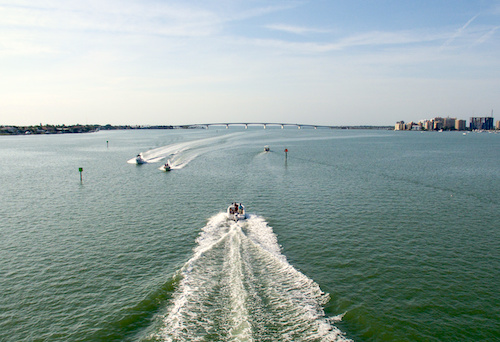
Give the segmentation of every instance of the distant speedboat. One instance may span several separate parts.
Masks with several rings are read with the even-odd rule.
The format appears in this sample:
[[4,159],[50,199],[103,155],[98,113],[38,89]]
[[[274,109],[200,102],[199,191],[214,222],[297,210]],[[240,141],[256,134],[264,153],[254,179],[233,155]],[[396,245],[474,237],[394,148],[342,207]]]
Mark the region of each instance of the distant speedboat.
[[143,153],[139,153],[136,157],[136,163],[140,165],[141,164],[143,164],[147,162],[143,159],[142,154]]
[[170,167],[169,163],[165,163],[161,168],[161,170],[165,171],[166,172],[171,171],[171,167]]
[[227,210],[227,212],[228,218],[237,222],[237,221],[246,219],[245,207],[240,203],[235,202],[229,206]]
[[269,152],[270,150],[269,146],[266,145],[264,148],[265,153],[266,152]]

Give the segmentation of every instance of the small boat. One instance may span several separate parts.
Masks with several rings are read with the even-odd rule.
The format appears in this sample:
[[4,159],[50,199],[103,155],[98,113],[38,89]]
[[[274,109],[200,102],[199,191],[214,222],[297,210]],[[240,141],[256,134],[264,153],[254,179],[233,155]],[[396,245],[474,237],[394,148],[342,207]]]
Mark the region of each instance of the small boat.
[[269,152],[270,150],[269,146],[266,145],[264,148],[265,153],[266,152]]
[[136,163],[139,164],[143,164],[147,162],[143,159],[142,154],[143,153],[139,153],[136,157]]
[[237,221],[246,219],[245,207],[240,203],[235,202],[229,206],[227,210],[227,212],[228,218],[237,222]]
[[171,167],[170,167],[169,163],[165,163],[161,168],[162,170],[167,172],[170,171],[171,171]]

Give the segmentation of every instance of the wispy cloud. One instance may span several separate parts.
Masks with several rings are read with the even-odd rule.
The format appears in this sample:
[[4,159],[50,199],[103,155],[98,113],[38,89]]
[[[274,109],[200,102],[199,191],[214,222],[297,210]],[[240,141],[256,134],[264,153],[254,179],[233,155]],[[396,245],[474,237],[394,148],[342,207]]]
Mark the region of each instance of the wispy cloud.
[[424,44],[441,40],[445,37],[444,33],[431,33],[419,31],[371,31],[352,35],[325,42],[310,41],[308,42],[297,42],[273,39],[256,39],[252,40],[253,43],[262,47],[292,51],[296,53],[311,54],[345,50],[357,47],[388,47]]
[[298,7],[302,3],[294,1],[290,1],[283,4],[279,5],[255,6],[257,7],[242,8],[236,9],[232,11],[230,10],[221,11],[230,21],[235,20],[240,20],[257,17],[283,11],[289,10]]
[[496,26],[483,35],[476,40],[473,45],[477,45],[485,43],[488,39],[489,40],[500,27],[500,26]]
[[451,37],[449,37],[441,47],[441,49],[442,49],[448,46],[454,41],[458,38],[462,36],[467,27],[479,16],[477,14],[470,19],[461,27],[455,31]]
[[79,2],[66,2],[58,0],[49,0],[42,2],[27,0],[4,0],[0,5],[0,17],[3,27],[18,29],[32,29],[70,31],[80,31],[118,33],[131,33],[183,37],[203,37],[222,32],[226,23],[242,21],[292,9],[300,5],[300,2],[292,1],[277,5],[267,5],[237,4],[233,6],[221,5],[216,2],[212,3],[172,2],[127,1],[111,0],[104,1],[90,0]]
[[440,33],[431,33],[419,31],[371,31],[347,37],[340,40],[337,45],[342,48],[357,46],[386,46],[395,45],[418,44],[430,42],[442,39],[443,35]]
[[302,35],[310,33],[327,33],[331,32],[331,30],[315,28],[306,27],[289,25],[283,24],[270,24],[270,25],[263,26],[268,29],[273,30],[285,32],[300,35]]
[[180,36],[205,36],[216,30],[220,20],[215,13],[198,7],[177,5],[160,4],[154,7],[145,5],[135,2],[129,2],[126,7],[116,1],[96,2],[89,1],[84,3],[74,2],[49,2],[41,4],[32,4],[27,1],[20,4],[0,4],[0,14],[2,18],[2,24],[7,27],[18,29],[37,29],[103,32],[123,32],[145,34],[158,34]]

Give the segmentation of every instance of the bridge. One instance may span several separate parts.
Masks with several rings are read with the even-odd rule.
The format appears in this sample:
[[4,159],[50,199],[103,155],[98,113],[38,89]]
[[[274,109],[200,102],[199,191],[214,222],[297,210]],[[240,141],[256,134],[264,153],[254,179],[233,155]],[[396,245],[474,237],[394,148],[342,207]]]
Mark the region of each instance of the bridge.
[[339,127],[332,126],[318,125],[305,124],[291,123],[276,123],[254,122],[239,122],[241,123],[235,122],[237,123],[210,123],[200,124],[180,125],[176,127],[181,128],[200,128],[207,129],[212,126],[221,126],[227,129],[231,126],[243,126],[246,130],[250,126],[261,126],[265,129],[270,126],[277,126],[283,129],[288,126],[295,127],[298,129],[307,128],[315,129],[322,128],[334,129]]

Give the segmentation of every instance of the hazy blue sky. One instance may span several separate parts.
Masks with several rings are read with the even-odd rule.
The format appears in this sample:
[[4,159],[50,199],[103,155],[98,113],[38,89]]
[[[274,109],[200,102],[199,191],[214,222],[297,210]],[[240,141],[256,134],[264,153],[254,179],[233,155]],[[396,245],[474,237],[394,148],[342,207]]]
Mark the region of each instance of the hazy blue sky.
[[0,0],[0,125],[69,124],[171,124],[217,122],[276,122],[336,125],[391,125],[400,120],[408,121],[443,116],[467,119],[471,116],[487,116],[500,110],[500,1],[487,0],[343,1],[252,1],[87,0],[73,1],[43,0]]

